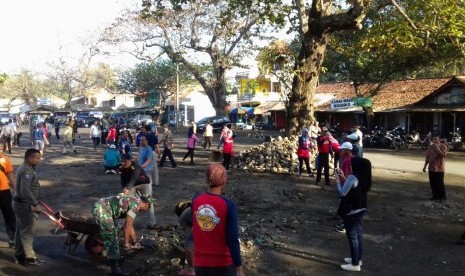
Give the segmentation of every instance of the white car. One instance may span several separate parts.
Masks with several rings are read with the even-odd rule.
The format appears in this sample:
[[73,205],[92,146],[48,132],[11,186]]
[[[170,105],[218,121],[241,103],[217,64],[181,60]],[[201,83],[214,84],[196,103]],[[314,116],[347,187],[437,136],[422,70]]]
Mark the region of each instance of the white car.
[[101,119],[103,118],[103,112],[99,111],[90,111],[89,114],[89,116],[92,116],[96,118]]

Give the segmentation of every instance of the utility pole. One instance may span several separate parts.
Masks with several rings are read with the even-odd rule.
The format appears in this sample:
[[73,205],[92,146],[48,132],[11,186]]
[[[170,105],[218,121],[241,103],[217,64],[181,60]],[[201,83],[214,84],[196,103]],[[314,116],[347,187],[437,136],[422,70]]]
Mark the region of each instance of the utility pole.
[[179,122],[178,124],[179,118],[179,64],[180,63],[176,62],[176,94],[175,103],[176,107],[175,114],[175,126],[176,130],[178,130]]

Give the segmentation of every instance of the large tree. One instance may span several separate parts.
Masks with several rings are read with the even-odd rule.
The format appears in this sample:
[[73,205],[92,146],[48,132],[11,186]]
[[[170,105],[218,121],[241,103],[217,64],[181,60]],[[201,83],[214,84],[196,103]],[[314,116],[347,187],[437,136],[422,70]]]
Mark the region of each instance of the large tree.
[[[462,60],[464,55],[464,37],[461,30],[465,27],[464,21],[457,21],[456,18],[465,17],[464,7],[451,6],[452,2],[444,1],[433,1],[429,2],[417,1],[403,2],[403,9],[396,1],[391,1],[392,6],[385,6],[380,13],[377,9],[371,8],[368,13],[362,31],[338,33],[334,35],[328,48],[328,56],[324,65],[327,70],[328,79],[352,81],[356,96],[371,97],[377,94],[386,83],[394,79],[409,77],[414,77],[418,75],[427,76],[425,68],[440,67]],[[369,127],[373,112],[372,107],[363,107],[368,119]],[[451,73],[443,68],[442,76]],[[438,76],[437,72],[433,75]]]
[[[106,41],[130,47],[127,51],[138,58],[153,62],[161,55],[165,54],[174,62],[180,63],[183,67],[187,68],[204,89],[217,113],[222,114],[227,103],[225,98],[227,86],[225,80],[225,72],[234,66],[240,66],[240,61],[254,49],[253,37],[259,36],[258,23],[263,23],[261,16],[255,9],[241,9],[236,11],[229,6],[229,1],[216,0],[196,1],[166,1],[160,0],[150,1],[143,1],[143,11],[129,13],[108,29],[104,36]],[[212,69],[209,73],[202,70],[206,64]]]
[[148,96],[148,92],[153,91],[159,95],[160,99],[160,105],[156,107],[159,109],[160,114],[159,118],[163,118],[163,113],[165,109],[165,104],[168,99],[173,98],[178,88],[177,85],[177,78],[178,76],[180,85],[179,90],[182,91],[184,87],[192,83],[189,72],[183,67],[177,65],[168,60],[160,60],[154,63],[145,62],[137,64],[134,68],[127,69],[120,74],[118,82],[118,89],[122,91],[127,91],[139,95],[143,93]]
[[[368,62],[377,67],[385,65],[386,72],[393,69],[391,57],[396,57],[400,66],[410,66],[412,62],[419,62],[412,57],[427,53],[426,58],[442,57],[446,53],[450,58],[453,53],[462,52],[464,47],[464,2],[451,0],[433,0],[429,1],[409,0],[402,1],[390,0],[367,0],[339,1],[317,0],[309,1],[293,0],[292,5],[291,22],[298,35],[300,49],[293,70],[294,75],[291,93],[289,95],[288,113],[289,125],[292,129],[297,129],[307,125],[314,112],[314,98],[326,53],[327,47],[331,42],[331,37],[336,33],[344,32],[347,37],[355,36],[354,30],[366,29],[366,35],[360,42],[359,52],[348,50],[344,44],[340,48],[342,52],[348,51],[346,57],[358,61],[367,62],[365,52],[378,52],[378,60]],[[373,78],[377,70],[373,67],[370,73]],[[243,0],[241,5],[251,4],[251,1]],[[273,3],[277,0],[268,0]],[[365,19],[368,13],[370,16]]]
[[22,69],[20,73],[16,75],[8,76],[8,78],[5,78],[3,85],[0,86],[0,94],[4,97],[6,97],[12,100],[15,99],[20,99],[24,101],[27,105],[35,105],[37,101],[37,98],[44,96],[46,92],[43,83],[36,74],[26,69]]
[[74,58],[74,57],[62,55],[57,62],[50,63],[50,66],[52,70],[48,77],[49,83],[55,90],[55,94],[65,98],[66,102],[66,107],[71,107],[71,101],[73,97],[83,95],[87,91],[94,88],[104,88],[112,91],[115,87],[115,82],[116,80],[114,71],[106,64],[93,65],[93,61],[97,55],[100,55],[100,51],[99,46],[96,41],[89,40],[82,43],[84,51]]

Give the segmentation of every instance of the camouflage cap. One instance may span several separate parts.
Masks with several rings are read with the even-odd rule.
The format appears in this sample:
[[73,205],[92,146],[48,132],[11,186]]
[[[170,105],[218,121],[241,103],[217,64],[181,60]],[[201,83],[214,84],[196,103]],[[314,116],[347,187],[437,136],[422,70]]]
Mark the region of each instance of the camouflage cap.
[[140,200],[144,203],[146,203],[153,204],[155,200],[151,195],[144,193],[143,192],[140,196]]

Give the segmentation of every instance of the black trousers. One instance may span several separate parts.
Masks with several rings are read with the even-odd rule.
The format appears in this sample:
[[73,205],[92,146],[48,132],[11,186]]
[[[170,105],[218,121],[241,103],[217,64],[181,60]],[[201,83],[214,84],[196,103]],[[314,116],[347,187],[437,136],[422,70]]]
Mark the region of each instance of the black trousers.
[[311,169],[309,162],[309,157],[298,157],[299,163],[299,177],[302,173],[303,165],[303,163],[305,163],[308,174],[310,175],[312,174]]
[[18,132],[15,137],[16,141],[15,142],[17,146],[20,146],[20,139],[22,135],[22,132]]
[[56,127],[58,128],[55,128],[55,132],[56,138],[57,140],[61,138],[60,137],[59,133],[60,127]]
[[93,145],[93,146],[95,150],[100,143],[100,137],[92,137]]
[[330,184],[329,171],[329,153],[319,153],[317,159],[318,157],[317,175],[316,177],[316,181],[318,184],[321,180],[321,176],[323,168],[324,170],[325,183],[328,185]]
[[232,264],[231,266],[225,267],[194,267],[196,276],[237,276],[236,269]]
[[334,169],[338,168],[339,154],[340,153],[334,153],[334,158],[333,156],[334,162]]
[[193,163],[194,153],[194,148],[187,148],[188,150],[183,159],[184,160],[188,157],[190,156],[191,162],[192,163]]
[[230,153],[224,153],[223,151],[223,157],[224,161],[223,162],[223,166],[227,169],[225,170],[229,170],[229,168],[230,162],[232,157]]
[[108,135],[108,131],[102,131],[101,139],[101,143],[104,145],[108,144],[107,143],[106,139]]
[[5,222],[5,226],[7,234],[10,240],[14,240],[16,227],[16,221],[14,212],[12,208],[12,197],[11,193],[9,189],[5,189],[7,190],[0,190],[0,208]]
[[446,200],[446,193],[444,183],[444,172],[433,172],[429,171],[429,179],[432,192],[433,196],[433,199],[442,200],[442,199]]
[[166,157],[168,157],[170,161],[173,168],[177,165],[172,155],[172,153],[171,149],[164,148],[162,156],[159,163],[159,167],[163,167]]

